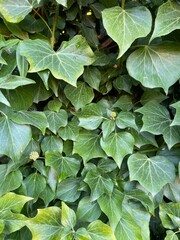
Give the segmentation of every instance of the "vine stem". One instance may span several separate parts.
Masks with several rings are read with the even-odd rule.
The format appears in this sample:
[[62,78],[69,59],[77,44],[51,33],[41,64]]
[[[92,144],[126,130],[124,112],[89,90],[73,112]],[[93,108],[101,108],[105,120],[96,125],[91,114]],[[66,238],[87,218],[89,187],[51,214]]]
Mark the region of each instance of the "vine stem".
[[125,0],[122,0],[121,3],[121,8],[124,9],[125,7]]
[[51,45],[53,49],[55,44],[56,43],[55,34],[57,24],[57,20],[59,15],[59,5],[57,4],[56,6],[54,19],[53,24],[52,30]]
[[50,32],[52,36],[52,31],[50,27],[43,17],[38,13],[38,10],[37,12],[34,8],[33,10],[40,18],[44,23]]

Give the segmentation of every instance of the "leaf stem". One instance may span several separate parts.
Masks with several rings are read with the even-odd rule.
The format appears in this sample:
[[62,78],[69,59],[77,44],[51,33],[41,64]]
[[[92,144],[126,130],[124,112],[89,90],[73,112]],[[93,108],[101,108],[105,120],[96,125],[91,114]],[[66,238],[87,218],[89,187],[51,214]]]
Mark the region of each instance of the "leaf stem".
[[59,15],[59,4],[56,5],[54,20],[53,21],[52,35],[51,40],[51,45],[53,49],[55,44],[56,43],[55,34],[57,24],[57,20]]
[[40,18],[44,23],[50,32],[52,36],[52,31],[50,27],[43,17],[38,13],[38,10],[37,12],[34,8],[33,10]]
[[122,0],[121,3],[121,8],[124,9],[125,7],[125,0]]

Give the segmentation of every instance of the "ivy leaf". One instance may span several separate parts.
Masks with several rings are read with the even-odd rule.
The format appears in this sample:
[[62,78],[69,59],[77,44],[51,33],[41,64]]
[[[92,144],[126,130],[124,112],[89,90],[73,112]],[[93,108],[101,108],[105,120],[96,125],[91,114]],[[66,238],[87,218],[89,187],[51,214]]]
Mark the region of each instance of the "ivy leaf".
[[6,105],[6,106],[10,106],[10,103],[9,102],[1,91],[0,92],[0,102]]
[[135,115],[134,117],[133,113],[129,112],[125,112],[121,111],[118,115],[116,119],[116,126],[117,124],[118,128],[123,129],[128,127],[133,128],[136,130],[138,130],[135,120]]
[[78,82],[76,87],[69,85],[66,86],[64,90],[64,92],[66,96],[70,101],[75,108],[77,110],[83,107],[87,104],[91,102],[94,97],[94,94],[92,88],[89,87],[86,83],[82,82]]
[[118,45],[120,49],[120,53],[119,53],[118,57],[121,57],[127,50],[134,41],[136,39],[141,37],[145,37],[151,30],[152,19],[151,14],[147,8],[143,6],[139,7],[135,7],[131,8],[125,10],[120,7],[115,7],[107,9],[105,9],[102,13],[103,23],[106,30],[108,34]]
[[91,190],[91,201],[95,201],[97,199],[104,193],[106,193],[111,194],[113,190],[114,185],[112,180],[109,178],[107,174],[102,175],[101,173],[96,170],[90,170],[87,174],[84,180],[89,186]]
[[102,148],[106,153],[108,156],[112,157],[118,166],[120,168],[123,158],[128,154],[132,153],[134,144],[134,139],[130,133],[126,132],[117,133],[113,132],[106,138],[101,138],[101,139],[100,143]]
[[1,164],[0,167],[0,195],[4,195],[3,194],[16,189],[22,184],[22,175],[20,171],[18,170],[12,171],[14,170],[9,169],[9,165],[5,164]]
[[177,102],[171,105],[172,107],[176,109],[176,113],[174,119],[171,124],[171,126],[178,125],[180,125],[180,101]]
[[28,220],[26,224],[27,226],[30,230],[32,234],[32,240],[49,240],[54,239],[52,240],[57,240],[61,239],[61,237],[63,230],[61,223],[61,217],[60,219],[61,214],[61,210],[57,207],[53,206],[54,207],[49,207],[44,209],[40,209],[39,208],[38,213],[35,217]]
[[107,119],[103,121],[102,125],[102,129],[103,137],[105,138],[109,136],[115,129],[115,121],[112,119]]
[[75,235],[75,239],[78,240],[92,240],[92,239],[85,228],[80,228],[76,231]]
[[41,130],[42,133],[45,134],[45,131],[48,126],[49,126],[46,116],[44,112],[34,111],[17,111],[19,112],[15,112],[11,113],[10,118],[15,122],[19,124],[29,124],[34,126]]
[[68,117],[67,112],[64,110],[62,109],[58,112],[50,111],[45,111],[44,114],[45,112],[49,125],[48,127],[55,135],[60,127],[65,127],[67,125],[67,121]]
[[5,0],[0,0],[0,11],[1,13],[8,22],[17,23],[21,21],[25,18],[26,15],[32,11],[33,7],[28,0],[20,0],[12,1],[14,0],[9,0],[3,1]]
[[20,125],[10,120],[9,120],[7,116],[4,116],[0,118],[0,137],[1,141],[0,148],[0,154],[3,154],[8,156],[14,160],[18,160],[27,146],[31,139],[31,130],[29,126],[24,125]]
[[79,126],[80,126],[86,129],[91,130],[97,129],[103,120],[103,114],[100,106],[94,103],[92,103],[82,108],[81,112],[77,114],[77,116],[79,120]]
[[31,79],[19,76],[13,75],[7,75],[4,77],[0,78],[0,88],[5,89],[14,89],[20,86],[31,84],[33,84],[36,82],[32,80]]
[[110,194],[105,194],[101,196],[98,200],[98,203],[102,211],[105,213],[109,220],[110,225],[113,230],[115,230],[121,218],[122,214],[122,204],[124,196],[119,190],[115,188],[110,196]]
[[66,82],[76,87],[76,82],[78,77],[82,74],[84,70],[83,66],[92,64],[95,59],[92,51],[86,42],[85,38],[79,35],[77,35],[67,42],[63,42],[61,46],[57,52],[54,51],[48,42],[38,39],[34,40],[30,40],[24,41],[20,43],[20,49],[21,55],[25,56],[30,63],[30,67],[29,72],[36,72],[44,70],[49,69],[55,78],[64,80]]
[[174,232],[170,230],[169,230],[165,232],[167,233],[165,234],[167,234],[165,238],[165,240],[178,240],[178,237],[175,232]]
[[55,136],[45,136],[42,141],[41,144],[41,148],[44,154],[47,151],[60,151],[58,152],[62,153],[63,147],[63,143],[61,139],[59,137]]
[[92,240],[108,240],[106,239],[111,240],[116,240],[116,239],[112,230],[109,226],[105,224],[101,221],[99,220],[97,220],[89,224],[87,229],[89,234],[90,235]]
[[65,7],[67,7],[67,1],[69,0],[57,0],[55,1]]
[[136,180],[140,182],[140,184],[153,194],[155,194],[159,192],[165,184],[173,182],[175,179],[175,168],[173,163],[168,160],[168,158],[160,156],[156,156],[149,158],[145,155],[143,154],[138,153],[131,155],[128,160],[128,164],[130,176],[131,181]]
[[[142,131],[146,131],[151,133],[155,135],[163,134],[163,137],[168,146],[169,149],[174,145],[179,142],[180,142],[180,127],[178,126],[171,126],[171,121],[168,110],[165,107],[154,101],[151,101],[146,104],[141,108],[140,108],[135,111],[142,113],[143,115],[143,119],[142,117],[143,122],[143,126],[141,130]],[[153,114],[153,119],[152,117]]]
[[100,136],[95,132],[85,130],[80,132],[78,137],[76,141],[74,143],[73,153],[78,153],[83,159],[84,163],[86,163],[91,159],[95,158],[104,157],[106,156],[100,145]]
[[101,80],[101,73],[99,69],[95,67],[87,67],[84,72],[83,77],[86,83],[88,83],[90,87],[98,91],[99,91],[99,87]]
[[142,85],[148,88],[159,88],[157,87],[163,88],[167,94],[169,87],[173,85],[179,78],[180,74],[179,62],[180,54],[180,45],[175,43],[162,43],[155,45],[142,47],[135,51],[128,57],[127,62],[127,68],[130,75],[131,76],[142,83]]
[[58,152],[52,152],[47,151],[45,155],[45,159],[46,165],[54,168],[57,172],[60,179],[63,179],[72,176],[76,176],[80,168],[80,162],[78,159],[71,157],[63,156]]
[[155,20],[155,26],[154,31],[151,38],[151,41],[155,38],[157,37],[166,35],[173,31],[177,29],[180,29],[180,22],[179,18],[180,12],[180,7],[176,1],[170,1],[170,0],[160,6],[158,10],[157,16]]
[[77,137],[79,134],[79,129],[77,125],[74,121],[72,121],[68,123],[64,128],[60,128],[58,132],[59,135],[64,141],[69,140],[75,141]]
[[92,222],[96,220],[100,217],[101,213],[101,211],[97,202],[96,201],[92,202],[90,198],[91,197],[85,197],[81,199],[78,205],[77,211],[76,214],[78,221],[83,222]]
[[63,202],[62,203],[61,219],[62,226],[63,225],[65,227],[71,227],[69,228],[73,229],[76,223],[76,216],[74,211],[70,208]]

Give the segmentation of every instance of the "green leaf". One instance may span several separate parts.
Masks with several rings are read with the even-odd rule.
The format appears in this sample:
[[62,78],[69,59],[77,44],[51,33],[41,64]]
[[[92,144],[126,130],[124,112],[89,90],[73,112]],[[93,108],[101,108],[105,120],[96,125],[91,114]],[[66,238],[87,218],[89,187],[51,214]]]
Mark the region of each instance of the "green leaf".
[[94,103],[92,103],[82,108],[81,112],[77,114],[77,116],[79,120],[79,126],[80,126],[86,129],[91,130],[97,129],[101,123],[103,119],[103,114],[100,106]]
[[180,29],[180,22],[179,18],[180,12],[180,7],[178,4],[178,2],[169,0],[170,1],[168,1],[160,6],[158,10],[157,16],[155,20],[155,26],[151,39],[151,41],[155,38],[157,37],[166,35],[173,31],[177,29]]
[[73,229],[76,223],[76,216],[74,211],[70,208],[63,202],[62,203],[61,219],[62,226],[63,225],[65,227],[71,227],[69,228]]
[[86,83],[88,83],[90,87],[98,91],[99,91],[99,87],[101,80],[101,73],[99,69],[95,67],[87,67],[84,72],[83,77]]
[[[3,220],[0,220],[0,235],[3,231],[5,226],[5,224]],[[0,236],[1,238],[1,234]],[[2,240],[3,240],[3,239],[2,238]]]
[[134,117],[133,113],[129,112],[125,112],[121,111],[118,115],[116,119],[116,124],[118,127],[118,128],[122,129],[130,127],[131,128],[135,128],[133,129],[138,130],[135,120],[135,115]]
[[6,105],[6,106],[10,106],[10,103],[9,102],[1,91],[0,92],[0,102]]
[[102,129],[103,137],[105,138],[109,136],[115,129],[115,123],[114,119],[107,119],[103,121],[102,125]]
[[92,101],[93,97],[94,99],[94,94],[92,88],[91,88],[84,82],[78,82],[76,87],[69,85],[66,86],[64,90],[64,92],[66,96],[70,101],[75,108],[77,110],[83,107]]
[[161,203],[160,206],[160,218],[164,227],[168,229],[176,229],[180,227],[180,210],[179,212],[180,207],[180,203],[174,203],[170,202],[172,203]]
[[170,230],[166,231],[166,233],[167,234],[164,240],[178,240],[178,237],[175,232],[174,232]]
[[47,151],[45,155],[45,161],[47,166],[53,167],[55,171],[57,171],[59,178],[59,179],[63,179],[72,176],[76,176],[80,168],[80,162],[78,159],[71,157],[63,156],[58,152],[52,152]]
[[125,10],[120,7],[115,7],[107,9],[105,9],[102,13],[103,23],[106,30],[108,34],[118,45],[120,49],[120,53],[119,53],[118,57],[121,57],[128,49],[135,39],[142,37],[144,37],[150,32],[152,23],[152,19],[151,14],[147,8],[143,6],[139,6],[141,7],[136,7],[130,8]]
[[9,169],[9,166],[6,164],[1,164],[0,167],[0,195],[4,195],[3,194],[16,189],[20,186],[22,182],[22,177],[23,179],[21,172],[18,170],[12,171],[14,170]]
[[174,145],[179,142],[180,142],[180,127],[178,126],[171,126],[171,121],[170,116],[168,111],[165,107],[154,101],[151,101],[146,104],[141,108],[140,108],[135,111],[139,112],[143,114],[143,119],[142,117],[143,122],[143,126],[141,130],[142,131],[146,131],[151,133],[155,135],[163,134],[163,137],[168,146],[169,149]]
[[136,180],[140,182],[140,184],[153,194],[155,194],[159,192],[165,184],[173,182],[175,179],[175,169],[174,164],[165,157],[160,156],[156,156],[149,158],[145,155],[143,154],[137,153],[132,155],[131,155],[128,160],[128,165],[130,176],[131,181]]
[[67,125],[67,121],[68,117],[67,112],[64,110],[62,109],[58,112],[51,111],[47,111],[43,112],[45,113],[49,124],[48,128],[55,134],[57,134],[58,129],[61,127],[65,127]]
[[164,189],[164,196],[167,196],[165,197],[169,199],[173,202],[180,202],[180,179],[177,177],[174,182],[166,185]]
[[0,137],[1,141],[0,148],[0,154],[4,154],[17,161],[20,157],[31,139],[31,130],[29,126],[24,125],[20,125],[15,123],[7,118],[7,116],[4,116],[0,118]]
[[27,195],[36,199],[38,198],[41,192],[45,189],[46,185],[46,181],[44,177],[38,173],[33,173],[29,175],[24,181],[25,187],[26,187]]
[[118,189],[114,188],[114,189],[111,195],[109,193],[108,195],[106,194],[102,195],[98,200],[99,205],[102,211],[105,213],[109,220],[110,225],[113,230],[115,230],[121,218],[122,214],[122,204],[124,196]]
[[0,197],[0,210],[1,212],[4,211],[10,210],[15,213],[20,213],[25,203],[31,200],[33,198],[25,196],[16,194],[11,192],[9,192]]
[[90,236],[85,228],[80,228],[76,231],[75,235],[75,239],[78,240],[92,240]]
[[33,40],[28,40],[20,43],[21,54],[26,57],[30,64],[29,72],[36,72],[48,69],[50,70],[55,78],[63,80],[76,87],[76,82],[78,77],[82,74],[84,69],[83,66],[92,64],[95,59],[92,51],[87,44],[85,39],[81,35],[77,35],[67,42],[63,42],[59,50],[56,52],[53,50],[48,42],[39,39]]
[[176,109],[176,113],[174,118],[171,124],[171,126],[178,125],[180,125],[180,101],[177,102],[171,105],[172,107]]
[[[178,67],[180,54],[180,45],[175,43],[162,43],[155,45],[142,47],[135,51],[128,57],[127,64],[127,68],[130,75],[135,79],[142,83],[142,85],[148,88],[159,88],[157,87],[163,88],[167,94],[169,87],[173,85],[179,78],[180,74],[180,68]],[[171,69],[171,71],[168,70]]]
[[58,132],[58,134],[64,141],[69,140],[75,141],[77,138],[79,134],[79,128],[76,123],[77,122],[72,121],[68,123],[64,128],[60,128]]
[[89,224],[87,229],[90,236],[91,236],[92,240],[116,240],[116,239],[112,230],[109,226],[105,224],[101,221],[99,220],[97,220]]
[[19,111],[17,112],[13,112],[10,116],[11,120],[19,124],[24,124],[28,125],[29,124],[40,129],[43,134],[45,134],[45,131],[48,126],[49,126],[46,116],[44,112],[34,111]]
[[95,158],[104,157],[106,156],[100,145],[100,136],[95,132],[85,130],[80,132],[78,137],[74,143],[73,153],[78,153],[83,159],[84,163],[86,163],[91,159]]
[[134,144],[134,139],[130,133],[126,132],[117,133],[113,132],[106,138],[101,138],[101,139],[100,143],[102,148],[106,153],[108,156],[112,157],[118,166],[120,168],[123,158],[128,154],[132,153]]
[[28,0],[20,0],[12,1],[14,0],[9,0],[3,1],[5,0],[0,0],[0,11],[1,13],[8,22],[17,23],[23,20],[27,14],[31,12],[33,7]]
[[24,77],[13,75],[7,75],[4,77],[0,78],[0,88],[5,89],[14,89],[20,86],[31,84],[35,83],[36,82],[32,80]]
[[94,201],[99,198],[102,194],[107,193],[107,194],[111,194],[113,190],[114,184],[111,178],[106,174],[102,174],[96,170],[90,170],[86,175],[85,179],[84,180],[89,186],[91,190],[91,201]]
[[96,220],[100,217],[101,213],[101,211],[97,202],[96,201],[92,202],[90,198],[91,197],[85,197],[81,199],[78,205],[77,211],[76,214],[78,221],[83,222],[92,222]]
[[63,230],[61,223],[61,211],[58,207],[52,206],[54,207],[49,207],[44,209],[40,209],[38,210],[38,214],[33,218],[27,221],[27,226],[30,230],[32,234],[32,240],[57,240],[61,239],[61,237]]
[[65,202],[72,202],[76,201],[79,197],[81,193],[78,189],[80,184],[81,179],[77,178],[70,177],[68,178],[63,180],[58,184],[57,191],[57,198]]
[[44,154],[47,151],[57,151],[61,153],[62,153],[63,148],[63,144],[62,140],[59,137],[55,136],[51,135],[53,136],[45,136],[42,141],[41,144],[41,148]]
[[69,0],[57,0],[55,1],[65,7],[67,7],[67,1]]

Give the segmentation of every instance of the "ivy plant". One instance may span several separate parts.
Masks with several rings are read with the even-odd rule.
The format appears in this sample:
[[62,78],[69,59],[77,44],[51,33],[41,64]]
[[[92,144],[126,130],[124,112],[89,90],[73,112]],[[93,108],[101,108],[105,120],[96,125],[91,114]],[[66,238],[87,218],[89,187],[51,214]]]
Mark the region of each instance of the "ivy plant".
[[180,19],[180,6],[177,0],[120,0],[0,0],[0,239],[25,240],[148,240],[153,239],[178,240],[180,236],[180,104],[180,43],[179,39]]

